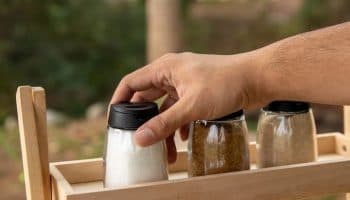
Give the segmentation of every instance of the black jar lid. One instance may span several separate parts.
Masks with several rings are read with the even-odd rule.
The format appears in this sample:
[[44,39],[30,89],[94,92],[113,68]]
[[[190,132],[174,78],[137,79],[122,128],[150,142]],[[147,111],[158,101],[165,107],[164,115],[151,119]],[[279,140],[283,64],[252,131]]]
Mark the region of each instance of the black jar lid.
[[278,112],[284,112],[299,113],[308,112],[310,107],[310,104],[306,102],[288,101],[276,101],[272,102],[262,109],[265,111]]
[[120,129],[131,130],[135,130],[138,128],[147,121],[157,115],[159,112],[157,104],[152,102],[135,103],[131,103],[127,102],[127,103],[112,104],[110,107],[109,117],[108,122],[109,127]]
[[224,121],[231,120],[235,118],[240,117],[244,114],[243,110],[238,110],[240,111],[234,112],[232,113],[227,115],[220,118],[218,118],[210,121]]

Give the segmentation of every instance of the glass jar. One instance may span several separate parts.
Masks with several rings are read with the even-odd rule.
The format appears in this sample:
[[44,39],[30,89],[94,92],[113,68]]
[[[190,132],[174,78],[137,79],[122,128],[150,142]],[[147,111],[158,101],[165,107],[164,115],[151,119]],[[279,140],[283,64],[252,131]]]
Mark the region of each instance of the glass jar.
[[142,124],[158,114],[158,106],[154,103],[123,103],[111,105],[109,115],[108,126],[108,130],[106,138],[104,160],[105,175],[104,182],[105,187],[118,187],[133,184],[163,180],[167,180],[168,178],[167,154],[164,140],[153,145],[146,147],[140,147],[135,144],[133,138],[136,129],[140,127]]
[[257,164],[259,168],[277,166],[317,161],[316,132],[314,118],[312,112],[308,103],[302,102],[281,101],[277,101],[269,104],[269,105],[262,109],[258,124],[257,149],[258,155]]
[[245,170],[250,169],[249,151],[249,147],[247,135],[248,131],[243,112],[242,110],[231,114],[222,118],[214,120],[198,120],[191,123],[190,128],[190,133],[188,147],[188,159],[189,167],[188,172],[190,177],[221,173]]

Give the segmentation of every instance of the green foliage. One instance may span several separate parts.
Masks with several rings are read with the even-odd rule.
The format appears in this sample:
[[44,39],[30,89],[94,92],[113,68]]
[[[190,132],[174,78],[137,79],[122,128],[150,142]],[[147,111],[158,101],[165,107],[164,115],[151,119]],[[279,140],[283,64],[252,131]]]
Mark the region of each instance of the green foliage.
[[[145,63],[145,0],[126,1],[118,0],[44,0],[4,0],[0,6],[0,75],[0,125],[5,115],[15,113],[14,95],[16,87],[23,84],[40,85],[47,89],[49,106],[65,112],[73,116],[80,116],[88,105],[97,101],[107,101],[122,76]],[[258,2],[250,0],[245,4],[264,6],[256,12],[248,9],[245,15],[254,17],[227,19],[216,19],[210,18],[198,19],[191,19],[191,6],[194,0],[181,0],[182,14],[184,18],[185,32],[184,50],[206,53],[226,54],[247,51],[261,47],[275,41],[294,34],[350,20],[350,1],[344,0],[304,0],[301,8],[297,14],[289,20],[282,23],[275,23],[269,16],[269,4],[264,1]],[[218,1],[208,0],[207,3],[214,5]],[[244,2],[239,3],[234,0],[230,3],[244,4]]]
[[134,1],[130,3],[114,1],[86,0],[53,0],[49,1],[33,0],[25,1],[6,1],[0,5],[1,27],[0,36],[0,72],[1,76],[0,85],[1,96],[0,101],[0,117],[10,112],[14,112],[14,96],[16,87],[23,84],[38,85],[45,87],[48,92],[48,102],[50,106],[74,115],[80,115],[89,103],[99,100],[107,100],[116,85],[123,75],[145,63],[145,56],[145,17],[143,1]]
[[[340,0],[336,1],[328,0],[303,0],[300,8],[295,15],[287,19],[281,21],[275,16],[271,16],[271,1],[260,1],[248,0],[246,1],[230,1],[226,4],[232,7],[232,13],[235,13],[235,9],[245,9],[244,17],[238,18],[241,16],[232,14],[232,18],[221,18],[217,19],[214,17],[193,18],[187,17],[185,21],[186,27],[192,27],[185,30],[185,39],[192,42],[185,42],[185,50],[204,53],[229,54],[248,51],[265,46],[271,43],[296,34],[344,22],[350,20],[350,1],[346,0]],[[217,0],[206,0],[207,6],[214,3],[219,4]],[[253,7],[260,7],[262,9],[253,9]],[[206,15],[203,11],[202,15]]]
[[6,132],[1,128],[0,129],[0,146],[1,150],[5,152],[11,159],[18,161],[20,161],[20,150],[19,133],[17,129],[15,130],[10,131]]

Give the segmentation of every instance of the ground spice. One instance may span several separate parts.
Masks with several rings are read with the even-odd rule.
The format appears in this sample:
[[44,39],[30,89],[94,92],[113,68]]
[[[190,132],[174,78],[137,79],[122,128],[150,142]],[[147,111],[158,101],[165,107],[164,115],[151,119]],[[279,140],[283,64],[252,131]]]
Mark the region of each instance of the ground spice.
[[247,128],[245,120],[217,121],[210,121],[200,120],[192,123],[190,132],[189,151],[189,177],[198,176],[228,172],[246,170],[250,169],[249,153],[249,149],[247,137]]
[[295,114],[283,114],[270,112],[270,113],[264,111],[259,120],[257,146],[258,154],[258,167],[262,168],[269,167],[316,161],[317,157],[316,142],[316,131],[312,112],[308,112]]

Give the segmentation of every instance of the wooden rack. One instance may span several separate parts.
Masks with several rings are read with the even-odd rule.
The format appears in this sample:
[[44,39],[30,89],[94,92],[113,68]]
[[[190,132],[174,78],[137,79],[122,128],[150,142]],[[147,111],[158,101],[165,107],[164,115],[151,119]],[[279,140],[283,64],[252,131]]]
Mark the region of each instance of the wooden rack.
[[191,178],[187,178],[187,151],[178,152],[178,158],[175,164],[169,166],[170,180],[141,184],[120,188],[104,188],[102,183],[103,177],[103,163],[101,158],[50,163],[48,161],[45,90],[37,87],[23,86],[17,89],[17,105],[25,180],[27,199],[32,200],[93,200],[97,199],[102,200],[126,199],[130,200],[179,199],[183,200],[202,199],[215,199],[226,200],[230,199],[247,200],[301,199],[331,194],[337,194],[338,199],[347,199],[346,193],[350,191],[350,119],[350,109],[344,106],[344,135],[340,133],[330,133],[317,136],[319,160],[316,162],[261,169],[254,169],[257,156],[255,143],[250,143],[251,162],[253,169],[246,171],[213,175]]

